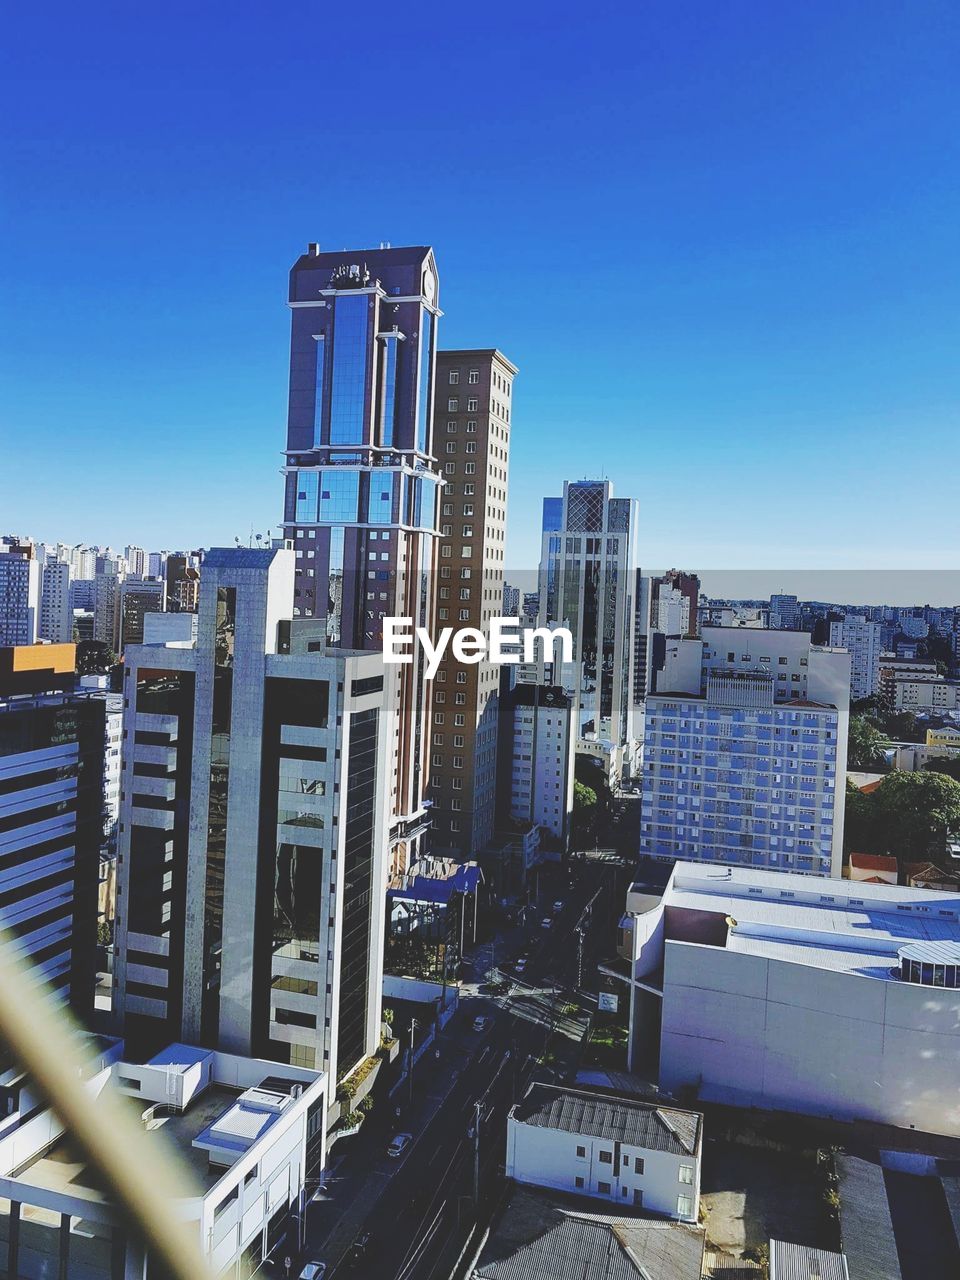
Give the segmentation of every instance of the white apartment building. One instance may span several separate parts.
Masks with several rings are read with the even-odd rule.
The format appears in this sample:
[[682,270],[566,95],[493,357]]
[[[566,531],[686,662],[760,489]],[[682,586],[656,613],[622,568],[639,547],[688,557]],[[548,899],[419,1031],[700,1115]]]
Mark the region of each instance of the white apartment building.
[[933,1133],[960,1135],[960,894],[842,880],[817,881],[802,875],[734,867],[714,867],[678,862],[661,899],[632,889],[621,928],[621,956],[628,962],[631,986],[631,1063],[642,1058],[659,1026],[661,1088],[672,1092],[693,1086],[701,1099],[737,1106],[785,1110],[846,1120],[864,1120]]
[[534,1083],[507,1116],[506,1176],[518,1182],[594,1198],[663,1215],[678,1221],[696,1223],[699,1211],[702,1116],[696,1112],[644,1102],[636,1099],[560,1086]]
[[48,560],[42,565],[38,637],[53,643],[70,643],[73,637],[73,617],[70,605],[70,586],[71,574],[69,562],[60,560]]
[[124,556],[128,573],[134,576],[144,577],[147,566],[147,554],[144,549],[133,545],[128,545],[125,549]]
[[[323,1170],[327,1079],[322,1073],[178,1044],[170,1045],[144,1064],[122,1061],[123,1044],[106,1041],[86,1080],[92,1109],[106,1090],[118,1090],[137,1102],[148,1137],[187,1165],[193,1178],[175,1209],[189,1231],[196,1233],[214,1274],[225,1277],[248,1277],[271,1252],[296,1240],[308,1193],[314,1188]],[[0,1196],[15,1228],[0,1232],[0,1269],[6,1276],[82,1276],[86,1280],[145,1280],[156,1272],[144,1245],[132,1232],[103,1187],[102,1180],[78,1155],[56,1113],[31,1099],[21,1076],[20,1097],[9,1100],[15,1108],[0,1125]]]
[[932,679],[918,678],[920,679],[896,679],[892,685],[892,704],[895,711],[910,711],[921,714],[955,711],[960,704],[957,697],[960,690],[958,684],[940,678]]
[[705,628],[703,639],[670,640],[655,694],[646,699],[640,852],[661,859],[706,861],[793,870],[821,876],[838,875],[842,864],[844,790],[849,714],[849,657],[846,651],[813,647],[807,633],[738,628]]
[[568,846],[573,802],[574,765],[575,759],[571,699],[561,688],[519,683],[511,694],[513,717],[510,818],[548,830],[563,849]]
[[882,649],[881,639],[882,631],[881,624],[858,615],[847,614],[843,619],[831,621],[829,640],[830,647],[847,649],[851,656],[851,699],[856,701],[876,695],[879,688],[880,661]]

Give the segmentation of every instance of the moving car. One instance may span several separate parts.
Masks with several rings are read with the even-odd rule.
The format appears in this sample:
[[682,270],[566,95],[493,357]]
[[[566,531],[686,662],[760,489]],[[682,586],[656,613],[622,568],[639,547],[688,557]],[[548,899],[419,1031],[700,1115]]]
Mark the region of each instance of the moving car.
[[321,1280],[325,1274],[327,1267],[325,1262],[315,1261],[310,1261],[301,1269],[299,1280]]
[[563,910],[564,904],[563,900],[558,899],[554,901],[552,909],[554,913],[559,913]]
[[553,920],[549,917],[544,917],[541,921],[541,928],[545,930],[552,928]]
[[484,1032],[490,1024],[490,1019],[483,1015],[478,1015],[473,1022],[473,1030],[476,1032]]
[[408,1133],[398,1133],[393,1138],[387,1148],[387,1155],[392,1158],[399,1158],[405,1151],[412,1142],[412,1135]]
[[521,974],[525,971],[527,964],[527,958],[522,956],[517,959],[514,965],[515,973]]

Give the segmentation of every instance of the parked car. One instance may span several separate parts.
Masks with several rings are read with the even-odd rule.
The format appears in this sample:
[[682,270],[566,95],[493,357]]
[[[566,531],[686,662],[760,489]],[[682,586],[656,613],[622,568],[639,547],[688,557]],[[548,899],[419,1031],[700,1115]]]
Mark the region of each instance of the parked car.
[[310,1261],[301,1269],[299,1280],[321,1280],[326,1273],[327,1267],[326,1262],[316,1261]]
[[552,909],[554,913],[559,913],[563,910],[564,904],[563,900],[559,899],[554,901]]
[[483,1015],[479,1015],[474,1018],[473,1025],[473,1031],[483,1033],[490,1024],[490,1018]]
[[521,956],[515,961],[514,968],[516,973],[521,974],[524,972],[527,966],[527,957]]
[[400,1158],[412,1142],[412,1135],[408,1133],[398,1133],[393,1138],[387,1148],[387,1155],[392,1158]]
[[541,921],[541,928],[545,930],[549,930],[552,926],[553,922],[552,918],[548,917],[544,917]]

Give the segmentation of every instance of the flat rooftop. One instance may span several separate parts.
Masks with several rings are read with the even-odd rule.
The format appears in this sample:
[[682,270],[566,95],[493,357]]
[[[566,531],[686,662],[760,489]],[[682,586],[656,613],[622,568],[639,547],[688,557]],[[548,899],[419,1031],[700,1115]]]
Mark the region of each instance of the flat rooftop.
[[695,942],[704,940],[693,916],[671,915],[670,909],[733,919],[737,924],[725,932],[725,949],[830,970],[890,981],[901,947],[917,942],[960,944],[960,893],[814,877],[794,873],[677,863],[662,900],[667,911],[666,941]]

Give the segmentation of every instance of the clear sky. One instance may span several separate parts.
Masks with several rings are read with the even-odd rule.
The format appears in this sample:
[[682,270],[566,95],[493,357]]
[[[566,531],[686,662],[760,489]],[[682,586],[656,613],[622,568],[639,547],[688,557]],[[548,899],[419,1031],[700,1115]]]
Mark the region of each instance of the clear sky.
[[511,463],[508,565],[536,563],[540,499],[567,479],[604,474],[640,502],[643,564],[780,570],[794,568],[957,568],[960,539],[960,279],[957,231],[960,226],[960,7],[952,0],[593,4],[307,3],[50,3],[6,12],[2,98],[3,259],[0,526],[44,539],[169,547],[211,545],[275,525],[280,513],[288,338],[286,272],[310,239],[332,248],[418,242],[435,246],[441,275],[442,345],[498,345],[518,364]]

